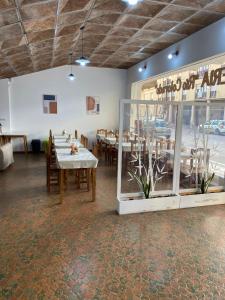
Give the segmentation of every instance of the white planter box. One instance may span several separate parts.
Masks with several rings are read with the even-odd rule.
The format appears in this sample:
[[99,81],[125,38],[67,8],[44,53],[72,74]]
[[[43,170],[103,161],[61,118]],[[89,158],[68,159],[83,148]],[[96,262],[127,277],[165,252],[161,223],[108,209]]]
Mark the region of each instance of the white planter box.
[[216,193],[198,194],[181,196],[179,195],[175,196],[161,197],[146,199],[137,199],[133,200],[123,199],[117,200],[117,210],[120,215],[127,214],[147,212],[167,210],[183,208],[187,208],[204,206],[215,205],[225,204],[225,192],[219,192],[221,193]]
[[147,199],[129,200],[124,200],[126,199],[120,200],[116,200],[118,201],[117,210],[120,215],[125,214],[137,213],[155,211],[168,210],[173,209],[177,209],[179,208],[180,200],[180,196],[176,196],[160,197]]
[[214,193],[200,194],[190,195],[180,196],[180,208],[185,208],[194,207],[205,206],[214,205],[225,204],[225,192],[222,192],[218,193]]

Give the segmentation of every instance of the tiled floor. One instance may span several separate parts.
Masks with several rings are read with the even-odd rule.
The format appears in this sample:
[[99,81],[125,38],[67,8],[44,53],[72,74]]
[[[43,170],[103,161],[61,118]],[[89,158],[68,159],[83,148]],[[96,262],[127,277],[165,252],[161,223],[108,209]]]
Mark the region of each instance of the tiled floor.
[[57,194],[47,195],[45,188],[45,165],[43,157],[16,155],[16,164],[0,176],[0,299],[40,299],[94,299],[109,300],[156,299],[225,299],[225,207],[221,206],[123,216],[118,216],[115,212],[115,170],[102,167],[98,168],[97,181],[97,201],[93,203],[89,202],[90,194],[83,192],[77,192],[71,187],[65,195],[64,203],[60,205],[54,205],[60,200]]

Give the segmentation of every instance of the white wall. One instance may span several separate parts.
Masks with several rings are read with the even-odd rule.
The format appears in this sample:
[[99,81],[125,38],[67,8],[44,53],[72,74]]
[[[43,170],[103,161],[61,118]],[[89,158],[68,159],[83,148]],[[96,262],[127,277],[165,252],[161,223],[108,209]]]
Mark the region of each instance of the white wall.
[[[36,138],[42,139],[47,137],[50,129],[54,132],[61,133],[63,129],[73,132],[76,128],[79,133],[87,134],[91,141],[94,137],[98,128],[114,129],[118,127],[119,111],[119,99],[126,97],[127,79],[127,70],[87,67],[86,68],[75,66],[73,70],[76,76],[76,80],[71,82],[67,78],[69,71],[69,66],[65,66],[18,77],[12,79],[11,116],[12,122],[11,126],[13,130],[27,132],[29,140]],[[53,94],[57,95],[58,103],[58,115],[43,114],[42,97],[43,94]],[[86,114],[86,96],[100,96],[100,114],[93,116]]]
[[3,130],[7,131],[10,130],[10,103],[9,92],[8,79],[2,79],[4,80],[0,80],[0,122],[3,126]]

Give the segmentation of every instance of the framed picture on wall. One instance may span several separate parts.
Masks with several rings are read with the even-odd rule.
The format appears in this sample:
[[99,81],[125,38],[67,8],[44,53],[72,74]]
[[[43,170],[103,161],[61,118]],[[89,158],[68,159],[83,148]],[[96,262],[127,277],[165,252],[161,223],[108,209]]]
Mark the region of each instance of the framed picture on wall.
[[100,114],[100,97],[96,96],[87,96],[86,99],[86,108],[87,114],[92,115],[96,115]]
[[46,114],[57,114],[57,99],[56,95],[50,95],[44,94],[43,97],[43,113]]

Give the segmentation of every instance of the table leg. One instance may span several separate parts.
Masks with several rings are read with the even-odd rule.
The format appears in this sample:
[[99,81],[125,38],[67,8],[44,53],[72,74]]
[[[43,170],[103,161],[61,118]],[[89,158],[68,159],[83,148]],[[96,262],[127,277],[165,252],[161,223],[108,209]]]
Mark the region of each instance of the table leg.
[[92,186],[92,201],[94,202],[96,199],[96,169],[94,168],[92,169],[91,170]]
[[27,137],[25,136],[23,137],[24,143],[24,151],[27,155],[28,151],[28,148]]

